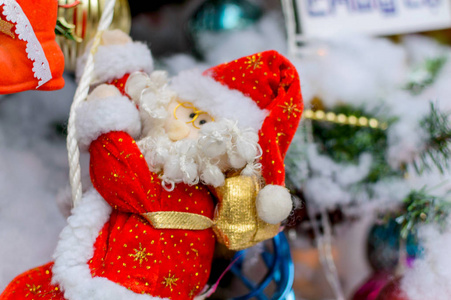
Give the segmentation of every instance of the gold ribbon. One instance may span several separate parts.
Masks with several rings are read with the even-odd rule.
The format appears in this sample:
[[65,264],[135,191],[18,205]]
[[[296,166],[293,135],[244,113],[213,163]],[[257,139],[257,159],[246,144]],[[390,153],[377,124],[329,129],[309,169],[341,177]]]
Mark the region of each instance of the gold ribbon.
[[279,231],[280,224],[269,224],[260,219],[257,215],[256,206],[256,197],[261,188],[262,184],[259,178],[255,177],[240,176],[226,177],[225,184],[215,190],[215,196],[218,198],[219,202],[216,208],[214,220],[202,215],[193,213],[170,211],[149,212],[141,215],[151,223],[155,229],[169,229],[202,230],[212,228],[216,235],[219,242],[225,245],[231,250],[239,250],[247,248],[267,239],[274,237]]
[[142,214],[142,216],[150,222],[154,228],[159,229],[173,229],[196,230],[202,230],[207,229],[213,227],[214,223],[211,219],[205,216],[199,214],[182,212],[172,211],[162,211],[158,212],[151,212]]

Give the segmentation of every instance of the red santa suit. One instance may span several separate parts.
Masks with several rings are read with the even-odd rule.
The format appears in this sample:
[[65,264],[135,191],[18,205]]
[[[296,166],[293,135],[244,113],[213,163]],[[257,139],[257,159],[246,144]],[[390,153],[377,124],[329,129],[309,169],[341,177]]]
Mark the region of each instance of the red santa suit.
[[[201,292],[209,277],[215,241],[215,237],[211,228],[202,230],[156,229],[141,214],[149,212],[172,212],[177,211],[213,218],[214,204],[212,196],[207,188],[201,184],[193,186],[178,183],[171,192],[164,189],[158,176],[150,171],[144,158],[133,139],[126,132],[112,132],[103,135],[93,142],[90,147],[91,161],[90,169],[92,182],[97,191],[92,190],[86,194],[80,206],[76,208],[68,221],[69,225],[63,231],[55,256],[55,265],[49,264],[30,271],[15,279],[5,292],[15,298],[6,297],[1,299],[25,299],[33,290],[40,299],[64,299],[61,286],[69,299],[135,299],[154,299],[154,297],[176,299],[191,299]],[[51,274],[58,284],[54,285],[50,284]],[[83,262],[84,258],[93,251],[93,256]],[[100,225],[101,229],[94,236],[93,233]],[[106,207],[104,200],[112,207]]]
[[92,275],[107,278],[139,294],[148,294],[164,298],[179,299],[189,299],[198,294],[205,285],[209,276],[215,241],[215,237],[211,228],[202,230],[156,229],[140,214],[151,212],[180,212],[200,215],[213,219],[214,203],[208,189],[203,185],[190,186],[178,183],[172,191],[168,191],[163,188],[157,175],[149,171],[146,161],[132,138],[124,132],[113,132],[103,135],[90,145],[91,160],[91,178],[94,186],[106,201],[114,208],[109,220],[103,227],[94,246],[95,252],[89,263]]

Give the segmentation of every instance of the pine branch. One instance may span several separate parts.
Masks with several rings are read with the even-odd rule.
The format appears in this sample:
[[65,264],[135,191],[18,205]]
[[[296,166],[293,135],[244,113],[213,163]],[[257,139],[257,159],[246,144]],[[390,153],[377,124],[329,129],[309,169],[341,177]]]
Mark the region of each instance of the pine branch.
[[395,220],[401,225],[401,237],[405,240],[410,233],[414,233],[419,224],[424,224],[435,223],[444,228],[451,210],[451,203],[439,197],[428,194],[423,187],[420,191],[413,191],[408,195],[404,201],[404,207],[403,212],[398,215]]
[[424,149],[420,155],[419,159],[415,160],[413,165],[417,173],[420,174],[426,170],[431,170],[434,165],[442,174],[450,167],[451,149],[450,145],[451,139],[451,123],[449,120],[449,114],[444,113],[439,111],[431,101],[430,114],[423,119],[420,123],[420,125],[428,134],[429,138]]
[[[327,122],[323,122],[319,120],[313,120],[312,125],[312,131],[314,140],[320,147],[319,149],[320,153],[328,156],[338,163],[342,163],[357,164],[361,154],[368,153],[372,155],[373,161],[370,172],[364,180],[365,183],[373,183],[385,177],[392,176],[401,176],[400,170],[393,170],[389,165],[386,159],[387,139],[387,131],[381,128],[377,128],[354,126],[347,124],[340,124]],[[360,108],[356,108],[349,105],[342,105],[336,107],[333,111],[334,113],[357,118],[364,117],[368,119],[375,118]],[[388,127],[393,123],[394,119],[384,120]]]
[[445,56],[434,58],[430,58],[425,60],[422,65],[419,66],[414,69],[410,76],[409,81],[406,86],[406,89],[410,90],[412,94],[418,95],[428,86],[435,82],[435,81],[447,60]]
[[79,43],[83,40],[74,33],[75,25],[71,24],[70,24],[63,18],[61,17],[57,19],[57,23],[55,27],[55,34],[58,35],[65,37],[66,39],[75,41]]

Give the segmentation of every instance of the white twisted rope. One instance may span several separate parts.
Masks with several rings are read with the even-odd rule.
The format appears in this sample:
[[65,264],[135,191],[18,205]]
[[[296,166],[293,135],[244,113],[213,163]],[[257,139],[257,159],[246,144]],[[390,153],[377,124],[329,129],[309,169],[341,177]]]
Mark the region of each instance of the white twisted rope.
[[116,0],[107,0],[106,4],[99,22],[98,29],[88,56],[86,64],[78,87],[75,93],[74,99],[70,109],[70,113],[68,123],[67,148],[68,150],[69,174],[69,178],[71,187],[73,206],[75,207],[80,202],[82,195],[82,188],[80,166],[80,156],[75,125],[76,111],[78,107],[88,96],[90,85],[94,76],[94,55],[100,42],[101,36],[104,31],[107,30],[112,22],[114,12],[114,8]]

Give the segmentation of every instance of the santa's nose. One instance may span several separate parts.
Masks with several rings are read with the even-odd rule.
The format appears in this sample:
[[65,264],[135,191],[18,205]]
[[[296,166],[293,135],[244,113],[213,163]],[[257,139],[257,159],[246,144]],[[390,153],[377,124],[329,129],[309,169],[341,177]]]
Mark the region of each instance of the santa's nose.
[[168,136],[172,141],[177,141],[187,137],[190,133],[190,129],[188,125],[184,122],[180,120],[173,120],[167,123],[166,124],[165,129]]

